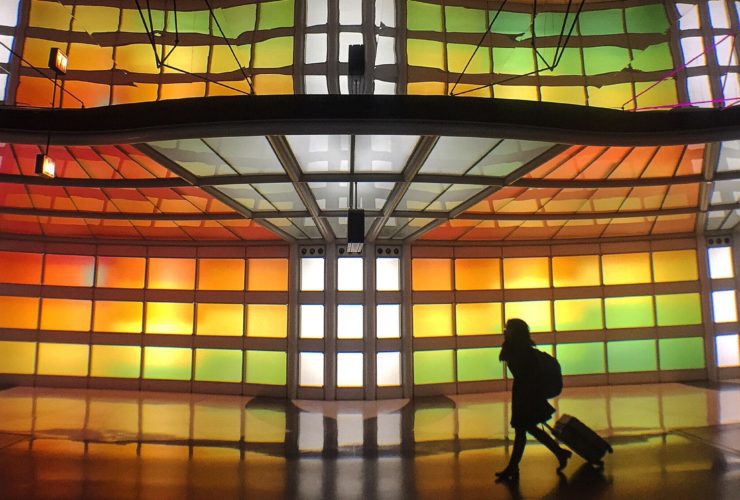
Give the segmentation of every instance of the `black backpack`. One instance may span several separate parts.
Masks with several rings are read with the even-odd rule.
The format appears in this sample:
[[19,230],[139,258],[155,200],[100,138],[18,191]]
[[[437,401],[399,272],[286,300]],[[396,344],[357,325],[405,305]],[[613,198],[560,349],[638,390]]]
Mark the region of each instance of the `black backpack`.
[[548,399],[558,396],[562,390],[563,384],[561,368],[559,362],[552,356],[545,352],[535,349],[539,368],[539,383],[543,395]]

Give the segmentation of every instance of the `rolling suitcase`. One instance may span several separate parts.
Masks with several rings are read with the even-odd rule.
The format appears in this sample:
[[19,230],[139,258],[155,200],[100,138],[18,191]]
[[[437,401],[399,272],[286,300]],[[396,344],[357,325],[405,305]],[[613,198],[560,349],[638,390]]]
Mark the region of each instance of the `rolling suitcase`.
[[612,454],[613,450],[609,443],[602,438],[587,426],[575,417],[568,415],[562,415],[553,428],[548,425],[548,427],[557,440],[563,443],[592,465],[603,467],[603,458],[607,451]]

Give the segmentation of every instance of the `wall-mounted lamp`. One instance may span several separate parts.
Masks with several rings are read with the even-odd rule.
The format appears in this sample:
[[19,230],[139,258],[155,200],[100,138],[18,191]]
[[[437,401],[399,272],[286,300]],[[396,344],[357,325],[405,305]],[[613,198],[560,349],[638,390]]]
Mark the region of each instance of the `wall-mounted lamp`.
[[50,52],[49,63],[49,68],[53,69],[57,73],[66,74],[68,63],[68,56],[58,48],[52,48]]
[[39,154],[36,156],[35,173],[39,175],[50,178],[55,178],[55,163],[54,159],[49,156],[45,154]]

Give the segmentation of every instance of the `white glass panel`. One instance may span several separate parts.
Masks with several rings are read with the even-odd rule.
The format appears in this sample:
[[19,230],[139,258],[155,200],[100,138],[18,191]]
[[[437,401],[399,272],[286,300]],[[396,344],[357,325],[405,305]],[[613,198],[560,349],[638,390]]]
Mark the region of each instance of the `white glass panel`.
[[7,79],[8,75],[0,73],[0,100],[4,100],[6,93],[6,89]]
[[362,0],[339,0],[339,20],[341,25],[362,25]]
[[350,304],[352,305],[337,305],[337,338],[342,339],[362,339],[364,332],[364,318],[362,305]]
[[712,97],[711,88],[708,76],[704,75],[692,76],[687,78],[687,83],[690,101],[696,106],[701,107],[711,107],[712,105],[711,101]]
[[[387,135],[357,135],[355,149],[355,172],[388,172],[401,173],[419,139],[419,136]],[[375,183],[375,185],[384,185],[388,183]]]
[[678,4],[676,7],[680,15],[679,26],[681,30],[694,29],[698,29],[700,26],[698,7],[696,5],[682,4]]
[[363,353],[337,353],[337,387],[363,387],[363,373],[364,369],[363,358]]
[[348,62],[348,53],[350,45],[358,45],[363,44],[363,37],[362,33],[340,33],[339,38],[339,62]]
[[737,334],[732,335],[723,335],[715,337],[716,346],[717,366],[721,367],[736,366],[740,366],[740,348]]
[[375,65],[377,66],[387,64],[396,64],[395,47],[395,38],[391,37],[387,37],[379,36],[377,44]]
[[300,431],[298,434],[298,447],[300,451],[323,451],[324,435],[323,413],[312,413],[301,411],[299,413],[299,425]]
[[379,291],[396,291],[400,290],[400,259],[396,258],[377,258],[376,263],[376,289]]
[[337,275],[337,289],[341,291],[363,291],[363,273],[364,269],[363,262],[363,258],[358,258],[338,258]]
[[737,321],[737,311],[735,290],[725,290],[712,292],[712,305],[714,321],[716,323],[734,322]]
[[500,141],[496,139],[461,137],[441,137],[425,162],[420,172],[425,174],[432,173],[463,174],[471,168]]
[[361,446],[364,442],[364,436],[363,415],[360,413],[339,413],[337,416],[337,444],[339,447],[348,446]]
[[0,42],[3,42],[0,45],[0,63],[5,63],[9,62],[10,58],[10,51],[6,47],[12,47],[13,43],[13,37],[4,35],[0,36]]
[[730,278],[734,277],[733,261],[732,256],[732,249],[729,247],[712,247],[708,249],[708,254],[710,278],[715,279]]
[[300,136],[287,136],[288,141],[298,161],[301,168],[304,172],[331,172],[349,171],[350,136],[346,135],[304,135]]
[[285,173],[267,139],[263,136],[254,136],[252,137],[228,137],[203,139],[203,141],[240,174],[257,173]]
[[395,27],[396,24],[395,19],[395,9],[394,0],[376,0],[375,7],[375,24],[379,26],[383,25],[389,27]]
[[376,367],[377,373],[377,384],[379,387],[390,386],[397,386],[401,385],[401,361],[400,352],[379,352],[377,355],[377,363]]
[[726,8],[725,0],[711,0],[708,2],[709,6],[711,23],[714,28],[729,28],[730,26],[728,15]]
[[[737,65],[737,60],[735,43],[735,37],[715,36],[714,40],[715,42],[715,50],[717,57],[718,66],[733,66]],[[725,78],[722,76],[720,80],[721,81]]]
[[13,27],[17,25],[19,0],[3,0],[0,3],[0,25],[5,26],[13,26]]
[[681,39],[681,46],[683,54],[683,58],[688,68],[689,67],[697,67],[706,65],[705,59],[703,42],[701,37],[688,37]]
[[374,80],[374,95],[396,95],[396,84],[392,82],[387,82],[379,80]]
[[320,63],[324,63],[327,59],[327,34],[306,34],[305,51],[305,64]]
[[339,82],[340,94],[345,95],[349,94],[348,87],[348,77],[345,75],[340,75],[339,80]]
[[377,338],[400,338],[400,304],[380,304],[376,306],[376,333]]
[[724,97],[728,101],[724,104],[727,106],[737,103],[740,97],[740,74],[736,73],[730,73],[722,77],[723,93]]
[[306,26],[311,26],[327,24],[328,13],[327,0],[310,0],[305,3],[306,7]]
[[324,290],[324,258],[301,258],[301,291],[320,291]]
[[309,94],[328,94],[328,90],[327,77],[323,75],[306,75],[305,78],[305,84],[304,93]]
[[324,305],[312,305],[302,304],[300,307],[300,329],[299,334],[300,338],[324,338]]
[[324,385],[324,354],[319,352],[301,352],[299,355],[299,385],[309,387],[320,387]]

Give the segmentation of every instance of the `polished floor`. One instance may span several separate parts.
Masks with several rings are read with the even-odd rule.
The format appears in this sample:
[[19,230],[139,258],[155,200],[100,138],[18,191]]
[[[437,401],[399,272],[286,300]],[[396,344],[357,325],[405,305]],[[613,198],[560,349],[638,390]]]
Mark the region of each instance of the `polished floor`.
[[714,385],[669,384],[566,389],[556,404],[559,413],[575,414],[611,442],[615,454],[607,456],[603,471],[597,471],[575,456],[560,477],[555,472],[555,460],[544,447],[534,442],[526,447],[519,484],[495,483],[493,472],[504,467],[512,447],[507,393],[371,402],[336,402],[288,401],[203,395],[122,392],[15,387],[0,391],[0,498],[216,498],[394,499],[399,498],[469,499],[482,498],[659,498],[688,499],[740,498],[740,380]]

